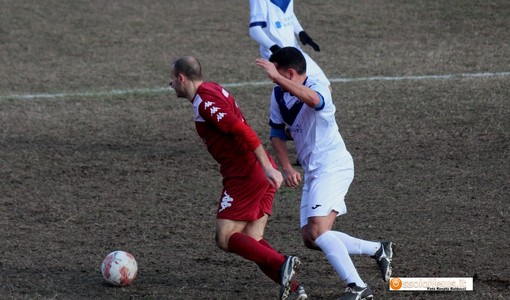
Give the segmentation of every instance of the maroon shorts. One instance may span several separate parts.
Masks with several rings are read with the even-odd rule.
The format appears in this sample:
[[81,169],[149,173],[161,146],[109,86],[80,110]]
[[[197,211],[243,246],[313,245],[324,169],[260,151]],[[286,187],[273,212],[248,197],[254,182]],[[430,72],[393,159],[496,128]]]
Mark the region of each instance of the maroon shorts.
[[218,207],[217,216],[218,219],[224,219],[240,221],[254,221],[259,219],[266,214],[271,215],[274,195],[277,189],[271,185],[267,179],[263,170],[259,163],[257,162],[251,173],[243,177],[232,177],[223,179],[223,189]]

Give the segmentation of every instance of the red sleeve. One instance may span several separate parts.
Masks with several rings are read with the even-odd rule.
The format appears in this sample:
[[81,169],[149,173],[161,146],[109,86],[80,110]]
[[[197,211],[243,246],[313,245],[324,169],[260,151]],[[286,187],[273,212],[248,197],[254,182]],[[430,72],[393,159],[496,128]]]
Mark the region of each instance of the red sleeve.
[[241,116],[236,113],[235,101],[230,94],[218,85],[206,82],[200,86],[197,92],[198,95],[202,100],[198,107],[198,110],[201,117],[209,122],[219,129],[222,133],[228,133],[231,126],[241,120]]
[[250,151],[254,151],[261,143],[257,135],[253,130],[252,128],[251,128],[243,122],[241,121],[240,121],[236,123],[230,128],[230,132],[235,135],[241,137],[248,147]]
[[229,134],[229,133],[238,138],[245,144],[249,151],[254,151],[261,143],[258,137],[251,127],[247,125],[241,112],[231,95],[219,85],[211,83],[203,83],[197,92],[202,101],[198,106],[198,111],[201,117],[206,120],[224,134]]
[[200,116],[212,124],[224,133],[229,132],[231,126],[239,121],[239,119],[228,106],[224,102],[220,101],[206,101],[208,100],[202,102],[199,106],[199,112]]

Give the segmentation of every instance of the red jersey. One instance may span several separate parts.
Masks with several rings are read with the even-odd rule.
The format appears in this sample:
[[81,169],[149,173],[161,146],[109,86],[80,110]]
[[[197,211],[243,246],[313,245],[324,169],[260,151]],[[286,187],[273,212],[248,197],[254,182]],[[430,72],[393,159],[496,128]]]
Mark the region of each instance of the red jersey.
[[212,156],[220,165],[220,171],[224,178],[229,177],[245,176],[249,174],[257,160],[253,152],[241,137],[233,135],[230,130],[234,124],[240,121],[247,123],[234,98],[222,87],[216,83],[208,82],[203,82],[198,88],[193,103],[195,115],[195,124],[197,132],[206,145],[209,152]]

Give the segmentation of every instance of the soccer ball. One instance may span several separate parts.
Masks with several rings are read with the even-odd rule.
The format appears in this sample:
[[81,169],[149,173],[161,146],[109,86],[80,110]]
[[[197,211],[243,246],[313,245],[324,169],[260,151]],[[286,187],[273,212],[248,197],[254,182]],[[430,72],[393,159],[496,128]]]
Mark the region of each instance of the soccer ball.
[[132,284],[137,275],[138,268],[137,263],[133,255],[129,253],[124,251],[118,250],[110,253],[106,256],[102,262],[101,266],[101,270],[104,280],[108,283],[114,286],[126,286]]

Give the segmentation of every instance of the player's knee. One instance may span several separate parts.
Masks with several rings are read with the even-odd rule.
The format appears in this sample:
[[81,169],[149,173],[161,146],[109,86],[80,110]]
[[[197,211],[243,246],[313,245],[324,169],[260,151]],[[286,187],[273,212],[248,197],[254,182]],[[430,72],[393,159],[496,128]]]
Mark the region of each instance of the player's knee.
[[321,232],[317,226],[313,226],[312,224],[309,224],[303,228],[302,233],[303,242],[305,246],[306,247],[313,250],[321,250],[314,241],[321,235]]
[[218,233],[216,233],[215,238],[215,240],[217,247],[225,251],[228,251],[228,239],[225,238],[225,237]]
[[311,233],[307,231],[303,231],[302,234],[303,244],[304,242],[305,247],[309,248],[310,249],[316,250],[317,248],[317,246],[314,241],[315,239],[309,234]]
[[317,246],[315,244],[313,240],[306,238],[308,239],[303,239],[303,242],[306,248],[311,249],[315,250]]

